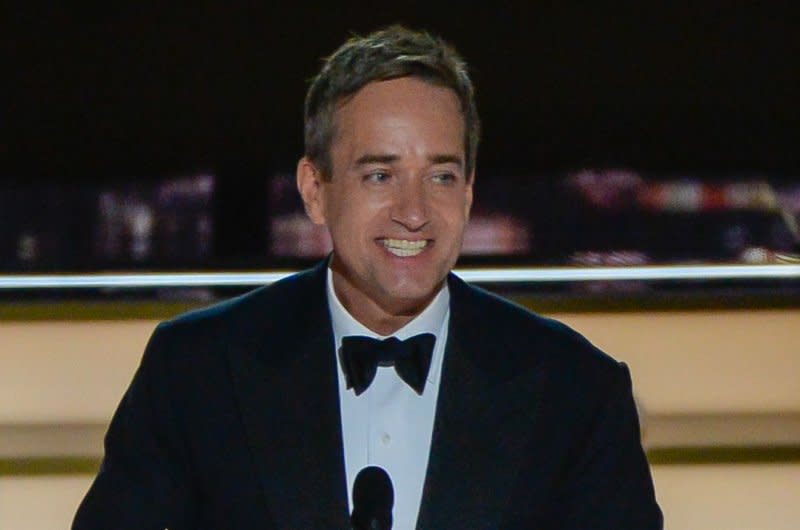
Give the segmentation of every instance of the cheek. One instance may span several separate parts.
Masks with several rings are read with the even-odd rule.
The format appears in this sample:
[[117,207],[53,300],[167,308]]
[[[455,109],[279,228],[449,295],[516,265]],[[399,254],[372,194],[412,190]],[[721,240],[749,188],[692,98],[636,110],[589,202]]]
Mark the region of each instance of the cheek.
[[341,241],[353,244],[368,237],[375,227],[379,226],[379,211],[373,208],[364,200],[353,198],[338,202],[335,208],[330,210],[329,223],[329,228]]
[[342,202],[341,213],[342,217],[347,218],[349,225],[355,230],[361,232],[369,231],[370,229],[378,227],[383,220],[389,218],[390,204],[385,198],[372,196],[368,194],[360,194],[362,195],[348,197]]
[[441,216],[449,228],[455,232],[463,230],[469,218],[470,205],[463,196],[451,198],[441,210]]

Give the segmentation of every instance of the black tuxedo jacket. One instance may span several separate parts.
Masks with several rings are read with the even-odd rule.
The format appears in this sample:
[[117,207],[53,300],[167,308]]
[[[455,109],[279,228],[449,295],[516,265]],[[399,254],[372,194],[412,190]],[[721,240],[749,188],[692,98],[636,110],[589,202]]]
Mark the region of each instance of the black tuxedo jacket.
[[[102,467],[73,522],[73,530],[103,529],[349,529],[334,343],[325,294],[325,263],[316,268],[213,307],[161,324],[152,336],[138,370],[110,424]],[[451,317],[427,473],[417,528],[434,530],[509,528],[594,530],[655,529],[663,527],[647,463],[643,453],[628,371],[572,330],[471,286],[450,274]]]

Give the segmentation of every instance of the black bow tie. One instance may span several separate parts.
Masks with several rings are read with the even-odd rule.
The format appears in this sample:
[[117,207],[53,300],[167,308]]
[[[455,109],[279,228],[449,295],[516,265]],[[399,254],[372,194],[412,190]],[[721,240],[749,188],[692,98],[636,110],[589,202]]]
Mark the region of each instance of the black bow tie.
[[343,338],[340,350],[342,366],[347,380],[347,388],[354,388],[356,395],[361,395],[369,386],[377,373],[377,366],[394,366],[398,375],[421,396],[430,366],[436,337],[432,334],[427,333],[414,336],[402,341],[394,337],[382,340],[361,336],[349,336]]

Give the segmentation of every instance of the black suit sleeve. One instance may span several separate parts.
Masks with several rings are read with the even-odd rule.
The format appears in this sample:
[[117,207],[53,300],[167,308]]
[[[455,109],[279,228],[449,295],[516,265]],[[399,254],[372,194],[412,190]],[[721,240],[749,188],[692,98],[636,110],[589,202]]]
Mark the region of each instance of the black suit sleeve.
[[188,480],[189,470],[186,462],[185,451],[169,394],[170,382],[168,359],[169,344],[164,332],[159,327],[150,339],[141,363],[113,418],[105,439],[105,455],[99,473],[78,510],[72,526],[73,530],[89,530],[132,529],[139,530],[162,529],[178,530],[192,526],[193,497]]
[[659,530],[663,528],[663,517],[656,501],[649,467],[641,444],[638,416],[634,402],[630,375],[626,366],[620,363],[614,379],[598,408],[599,412],[593,420],[589,435],[581,449],[559,496],[560,512],[563,517],[556,527],[562,530],[608,529],[612,530]]

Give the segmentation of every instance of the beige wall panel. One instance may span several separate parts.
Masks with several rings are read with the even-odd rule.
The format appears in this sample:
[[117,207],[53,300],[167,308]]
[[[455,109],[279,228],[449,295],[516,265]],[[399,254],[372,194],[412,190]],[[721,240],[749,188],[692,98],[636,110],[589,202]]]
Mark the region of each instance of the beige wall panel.
[[[665,513],[666,529],[671,530],[705,530],[714,529],[737,530],[795,530],[800,519],[800,505],[797,501],[798,485],[800,481],[800,464],[788,465],[717,465],[695,466],[655,466],[653,470],[658,499]],[[0,529],[27,530],[62,530],[67,528],[81,499],[90,485],[91,476],[70,477],[36,477],[30,478],[10,477],[0,478]]]
[[[579,330],[598,346],[631,366],[638,398],[647,413],[663,414],[800,411],[800,311],[681,312],[560,314],[555,316]],[[114,410],[138,363],[147,340],[157,322],[151,321],[23,322],[0,323],[0,423],[83,422],[106,422]]]
[[627,362],[632,370],[636,394],[646,411],[653,413],[750,412],[787,411],[800,411],[800,311],[793,310],[736,311],[670,312],[606,314],[598,313],[553,315],[583,333],[596,345],[616,358]]
[[717,465],[695,466],[654,466],[653,471],[658,500],[665,514],[665,529],[673,530],[797,530],[800,519],[800,504],[797,499],[800,492],[800,464],[788,465]]
[[93,477],[85,476],[74,477],[32,477],[28,478],[10,477],[0,478],[0,530],[65,530],[69,527],[78,505],[89,487]]
[[0,423],[93,422],[105,422],[109,420],[139,363],[145,344],[156,324],[152,321],[135,321],[59,322],[22,322],[0,323]]

